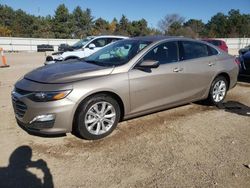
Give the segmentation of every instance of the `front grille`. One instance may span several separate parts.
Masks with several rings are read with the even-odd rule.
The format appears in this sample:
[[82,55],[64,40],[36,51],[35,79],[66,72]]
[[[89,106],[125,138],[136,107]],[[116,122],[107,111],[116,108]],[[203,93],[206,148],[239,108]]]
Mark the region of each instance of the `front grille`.
[[19,100],[18,99],[18,98],[12,95],[12,99],[14,111],[17,116],[22,118],[24,115],[27,109],[27,108],[26,104]]

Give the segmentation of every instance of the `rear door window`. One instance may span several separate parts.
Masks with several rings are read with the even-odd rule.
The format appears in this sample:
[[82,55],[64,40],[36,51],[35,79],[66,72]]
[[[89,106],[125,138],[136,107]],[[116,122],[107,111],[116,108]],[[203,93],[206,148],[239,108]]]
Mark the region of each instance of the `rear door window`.
[[107,38],[99,38],[101,39],[97,39],[91,42],[91,43],[95,44],[96,47],[104,47],[106,44],[107,46],[108,40]]
[[209,54],[208,50],[207,45],[202,43],[191,41],[182,41],[181,44],[182,46],[181,51],[181,55],[180,60],[186,60],[198,58],[205,57],[209,56]]

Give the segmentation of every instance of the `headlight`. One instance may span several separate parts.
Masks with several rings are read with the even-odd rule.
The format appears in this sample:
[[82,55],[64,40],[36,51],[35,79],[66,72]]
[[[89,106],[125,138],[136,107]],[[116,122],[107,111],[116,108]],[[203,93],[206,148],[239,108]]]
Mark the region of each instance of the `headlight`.
[[32,101],[39,102],[43,102],[54,101],[62,99],[66,97],[71,91],[72,90],[63,90],[65,91],[61,91],[45,92],[36,92],[29,95],[28,98],[32,100]]

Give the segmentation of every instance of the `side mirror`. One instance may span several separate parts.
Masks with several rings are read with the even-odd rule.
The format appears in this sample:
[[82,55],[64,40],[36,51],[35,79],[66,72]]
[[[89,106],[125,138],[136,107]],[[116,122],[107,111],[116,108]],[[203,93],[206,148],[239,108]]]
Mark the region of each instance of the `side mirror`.
[[154,68],[160,67],[159,66],[159,61],[153,60],[147,60],[143,61],[138,65],[135,67],[144,69],[147,68],[151,68],[149,69]]
[[90,45],[89,43],[89,49],[94,49],[96,47],[95,44],[91,43]]

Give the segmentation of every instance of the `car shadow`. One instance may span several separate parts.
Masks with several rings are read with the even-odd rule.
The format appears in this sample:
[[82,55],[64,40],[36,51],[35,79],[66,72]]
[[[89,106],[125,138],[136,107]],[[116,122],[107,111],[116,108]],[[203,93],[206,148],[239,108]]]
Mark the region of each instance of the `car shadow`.
[[241,74],[238,78],[238,81],[241,82],[250,83],[250,76],[241,76]]
[[227,112],[233,113],[244,116],[249,116],[250,118],[250,107],[246,105],[236,101],[229,101],[225,102],[217,106],[220,109],[222,109],[226,111]]
[[[42,159],[36,160],[38,161],[33,161],[31,160],[32,156],[32,149],[28,146],[24,145],[19,147],[13,151],[9,159],[9,165],[6,167],[0,167],[0,187],[9,187],[13,188],[26,187],[32,188],[30,187],[44,187],[53,188],[54,186],[53,182],[53,178],[49,168],[48,167],[46,162]],[[38,178],[35,174],[31,173],[30,169],[31,169],[34,168],[42,171],[43,175],[43,178]]]

